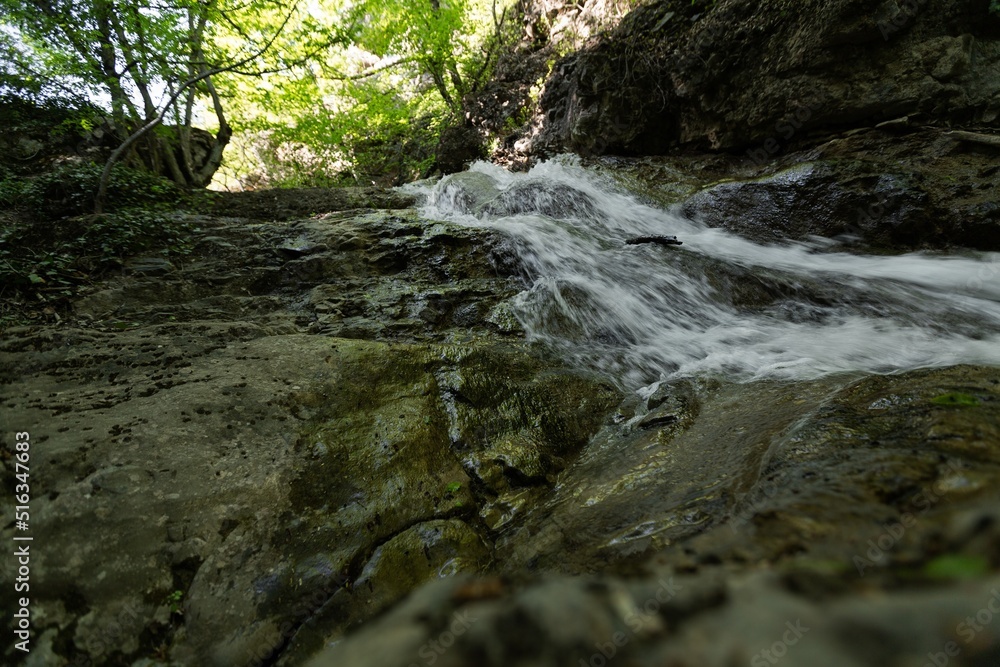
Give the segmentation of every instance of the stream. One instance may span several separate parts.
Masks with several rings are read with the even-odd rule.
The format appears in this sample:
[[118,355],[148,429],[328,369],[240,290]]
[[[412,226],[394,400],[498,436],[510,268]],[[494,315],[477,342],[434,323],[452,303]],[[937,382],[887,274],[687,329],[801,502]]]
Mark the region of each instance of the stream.
[[[484,162],[430,185],[410,186],[426,197],[421,213],[433,219],[500,230],[513,240],[530,286],[511,305],[531,340],[549,345],[570,361],[606,372],[631,387],[698,374],[720,375],[743,381],[767,378],[808,379],[845,371],[885,373],[963,363],[1000,365],[1000,253],[915,253],[892,256],[850,254],[831,250],[828,239],[765,246],[645,204],[609,179],[583,167],[573,158],[558,158],[537,165],[526,173],[512,173]],[[629,238],[675,234],[684,245],[626,244]]]

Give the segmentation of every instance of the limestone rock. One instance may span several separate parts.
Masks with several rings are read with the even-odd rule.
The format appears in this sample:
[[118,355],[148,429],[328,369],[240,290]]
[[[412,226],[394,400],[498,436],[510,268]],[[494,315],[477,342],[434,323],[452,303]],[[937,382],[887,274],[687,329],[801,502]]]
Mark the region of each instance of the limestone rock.
[[765,160],[817,128],[869,125],[908,114],[914,120],[993,122],[1000,112],[1000,39],[987,3],[968,0],[929,0],[918,2],[843,0],[821,3],[765,2],[722,0],[707,13],[701,5],[675,0],[659,0],[634,10],[603,40],[556,63],[540,103],[545,121],[541,135],[533,139],[532,151],[544,154],[567,150],[588,154],[659,154],[676,145],[692,145],[715,149],[753,149]]

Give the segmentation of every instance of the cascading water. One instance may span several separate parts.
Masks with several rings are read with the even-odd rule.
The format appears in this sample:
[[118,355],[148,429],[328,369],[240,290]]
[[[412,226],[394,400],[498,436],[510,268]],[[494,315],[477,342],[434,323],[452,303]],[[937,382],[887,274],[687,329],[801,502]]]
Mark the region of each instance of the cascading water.
[[[867,256],[825,251],[821,242],[763,245],[646,205],[568,158],[541,163],[525,174],[513,174],[485,162],[422,189],[427,196],[423,214],[431,218],[500,230],[512,238],[532,285],[515,300],[514,310],[531,339],[545,341],[571,360],[608,371],[628,385],[637,386],[662,379],[697,374],[721,374],[741,381],[766,377],[811,378],[842,371],[884,372],[961,363],[1000,364],[1000,254]],[[684,246],[625,245],[631,237],[676,234]]]

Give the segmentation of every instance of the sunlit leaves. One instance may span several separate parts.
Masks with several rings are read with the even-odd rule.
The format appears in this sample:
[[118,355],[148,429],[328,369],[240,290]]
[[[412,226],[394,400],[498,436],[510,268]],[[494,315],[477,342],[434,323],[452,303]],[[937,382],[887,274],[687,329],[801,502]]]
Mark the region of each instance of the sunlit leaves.
[[[232,100],[240,106],[233,123],[244,131],[235,158],[242,161],[238,171],[258,171],[265,175],[265,183],[291,185],[326,182],[347,175],[359,183],[421,177],[429,169],[440,129],[460,113],[462,98],[483,82],[488,74],[487,55],[494,44],[493,0],[310,0],[303,11],[327,29],[335,24],[337,40],[307,64],[279,76],[243,81],[230,80]],[[281,164],[282,156],[295,156]]]
[[228,0],[171,0],[167,2],[140,2],[136,0],[100,0],[51,2],[44,0],[0,0],[1,22],[7,36],[0,44],[1,49],[10,53],[19,44],[23,72],[35,71],[53,90],[73,79],[90,89],[93,98],[128,96],[118,103],[143,109],[143,89],[160,100],[204,69],[230,68],[240,75],[287,71],[338,40],[337,33],[293,2]]
[[[460,112],[463,99],[486,79],[494,29],[494,0],[28,0],[0,0],[0,54],[9,54],[6,73],[0,69],[0,85],[57,97],[70,88],[107,107],[126,127],[136,128],[155,115],[180,91],[184,91],[167,122],[213,127],[231,126],[263,141],[255,158],[248,142],[242,146],[245,170],[281,160],[283,155],[361,176],[374,163],[403,156],[404,166],[393,167],[393,173],[417,174],[427,167],[438,129]],[[227,109],[225,120],[212,101],[216,91]],[[210,83],[200,77],[208,70],[214,71]]]

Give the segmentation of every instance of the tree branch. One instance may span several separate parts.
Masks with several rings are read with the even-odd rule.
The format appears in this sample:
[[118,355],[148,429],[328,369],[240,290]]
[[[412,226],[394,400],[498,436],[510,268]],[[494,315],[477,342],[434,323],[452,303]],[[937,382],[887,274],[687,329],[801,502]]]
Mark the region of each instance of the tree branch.
[[[267,42],[253,53],[231,64],[209,68],[203,63],[199,74],[182,83],[170,96],[159,112],[123,141],[110,155],[102,172],[94,204],[94,211],[98,214],[102,213],[106,202],[108,185],[113,166],[137,141],[161,124],[169,111],[184,92],[202,81],[208,80],[212,76],[225,72],[235,72],[240,68],[254,61],[269,50],[287,25],[297,8],[297,1]],[[225,146],[231,135],[231,129],[223,120],[217,142]],[[213,92],[213,104],[218,100],[218,94]],[[221,160],[221,148],[218,156]],[[214,92],[214,86],[209,88]]]

